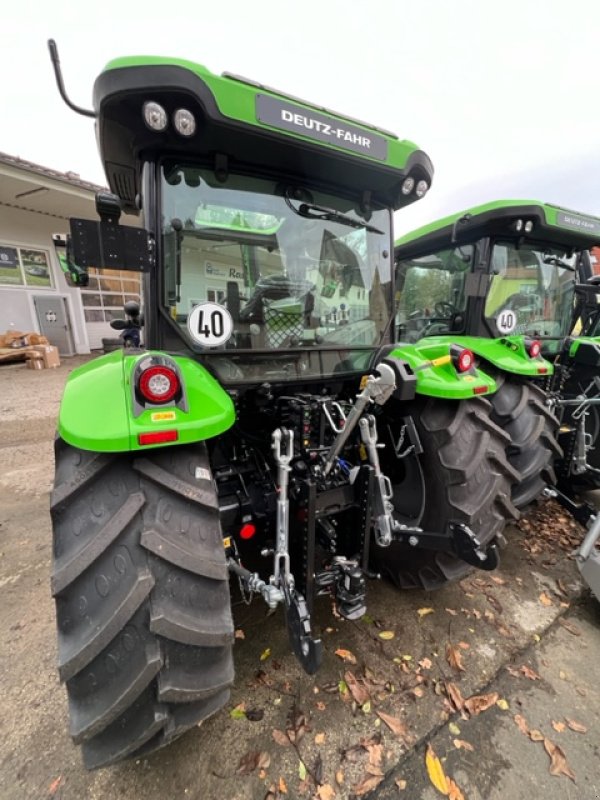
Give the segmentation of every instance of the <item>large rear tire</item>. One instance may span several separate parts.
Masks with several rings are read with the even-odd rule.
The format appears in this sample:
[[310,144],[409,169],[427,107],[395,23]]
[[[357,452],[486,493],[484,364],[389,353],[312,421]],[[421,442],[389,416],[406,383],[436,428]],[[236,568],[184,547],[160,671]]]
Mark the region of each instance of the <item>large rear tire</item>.
[[56,603],[60,679],[67,684],[72,740],[82,746],[84,765],[91,770],[161,747],[221,708],[227,702],[233,677],[232,643],[233,631],[227,569],[220,526],[217,497],[204,444],[148,451],[142,454],[101,454],[78,450],[58,439],[56,443],[56,478],[51,500],[54,551],[52,590]]
[[[406,471],[407,480],[394,486],[394,504],[400,517],[431,532],[444,532],[448,522],[464,523],[472,529],[483,545],[491,544],[501,533],[507,521],[519,517],[510,499],[510,488],[517,475],[506,459],[505,451],[509,438],[490,418],[490,403],[482,398],[475,399],[457,402],[429,399],[413,407],[411,413],[424,452],[418,457],[408,456],[413,462]],[[446,553],[416,549],[404,544],[394,543],[388,548],[372,547],[372,559],[375,567],[402,588],[437,589],[449,582],[461,579],[473,568],[465,562]],[[418,484],[422,485],[423,501],[417,500]],[[414,480],[418,471],[422,480]],[[421,512],[415,517],[415,510],[421,507]]]
[[510,443],[507,449],[507,456],[510,463],[519,474],[519,480],[513,484],[511,494],[514,505],[521,510],[531,504],[542,492],[546,486],[555,484],[557,479],[554,468],[554,461],[562,456],[562,449],[557,441],[559,421],[545,403],[546,395],[537,385],[503,373],[495,373],[494,378],[497,384],[497,392],[490,397],[492,408],[492,419],[510,436]]

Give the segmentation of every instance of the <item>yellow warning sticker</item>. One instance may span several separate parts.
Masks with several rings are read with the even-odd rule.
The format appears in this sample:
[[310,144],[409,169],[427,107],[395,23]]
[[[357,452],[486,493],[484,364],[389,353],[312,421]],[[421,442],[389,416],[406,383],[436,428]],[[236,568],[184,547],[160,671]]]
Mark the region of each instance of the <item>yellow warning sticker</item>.
[[463,381],[468,382],[472,382],[476,380],[475,376],[469,375],[466,375],[462,376]]
[[365,387],[366,386],[369,375],[363,375],[360,382],[360,390],[363,390]]
[[231,547],[231,538],[229,537],[225,537],[223,540],[223,545],[225,549],[227,549]]
[[151,421],[154,422],[172,421],[176,419],[176,415],[174,411],[163,411],[161,412],[155,412],[151,414]]

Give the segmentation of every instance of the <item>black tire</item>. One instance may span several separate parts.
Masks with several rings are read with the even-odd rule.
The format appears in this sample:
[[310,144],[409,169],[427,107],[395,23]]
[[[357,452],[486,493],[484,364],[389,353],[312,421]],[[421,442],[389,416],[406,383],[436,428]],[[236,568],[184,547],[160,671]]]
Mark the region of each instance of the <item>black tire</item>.
[[544,391],[531,382],[501,373],[494,373],[498,391],[490,397],[492,408],[491,418],[511,437],[506,456],[519,475],[518,481],[512,485],[511,495],[513,503],[519,510],[526,508],[540,495],[546,486],[555,484],[557,479],[554,468],[554,461],[562,456],[562,449],[558,442],[559,421],[545,403],[546,397]]
[[56,603],[60,679],[67,684],[72,739],[82,746],[84,764],[90,770],[161,747],[221,708],[228,701],[233,675],[233,626],[228,579],[216,493],[204,444],[155,450],[139,454],[101,454],[78,450],[56,439],[56,477],[51,499],[54,552],[52,590]]
[[[507,520],[520,516],[510,500],[510,486],[517,476],[506,457],[505,450],[510,438],[490,419],[490,403],[481,397],[459,402],[428,399],[410,410],[424,452],[413,458],[411,482],[394,486],[394,504],[400,518],[407,522],[413,522],[429,532],[445,532],[447,522],[464,523],[470,527],[484,546],[501,536]],[[446,553],[416,549],[404,544],[394,543],[388,548],[372,547],[372,558],[375,568],[391,579],[402,589],[417,588],[431,590],[463,578],[473,567],[454,556]],[[418,470],[423,491],[423,502],[416,501],[414,473]],[[411,514],[403,513],[408,508],[412,509]]]

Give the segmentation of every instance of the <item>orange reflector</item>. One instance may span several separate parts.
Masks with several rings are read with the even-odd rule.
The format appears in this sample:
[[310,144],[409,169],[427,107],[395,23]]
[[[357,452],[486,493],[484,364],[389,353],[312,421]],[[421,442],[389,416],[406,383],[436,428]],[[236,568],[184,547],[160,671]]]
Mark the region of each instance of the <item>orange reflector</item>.
[[479,395],[482,394],[486,393],[488,391],[488,387],[484,385],[482,386],[478,386],[473,388],[473,394]]
[[539,374],[545,374],[548,372],[548,368],[546,367],[539,367],[538,366],[537,371]]
[[159,431],[140,434],[138,436],[138,443],[141,445],[150,445],[178,441],[178,430],[165,430],[163,431]]
[[240,530],[240,537],[245,540],[251,539],[256,533],[256,528],[254,524],[250,523],[245,523]]

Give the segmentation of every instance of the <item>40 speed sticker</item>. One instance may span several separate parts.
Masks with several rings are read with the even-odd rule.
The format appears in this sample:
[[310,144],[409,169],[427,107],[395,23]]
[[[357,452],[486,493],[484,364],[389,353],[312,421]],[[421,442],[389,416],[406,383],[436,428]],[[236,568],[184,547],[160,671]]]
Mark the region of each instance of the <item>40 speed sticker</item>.
[[207,302],[195,306],[188,316],[187,324],[189,332],[194,341],[205,347],[216,347],[223,344],[231,337],[233,330],[233,320],[227,309],[213,302]]
[[500,312],[496,320],[496,326],[499,332],[503,334],[508,334],[515,330],[517,323],[517,317],[515,312],[511,310],[505,310]]

